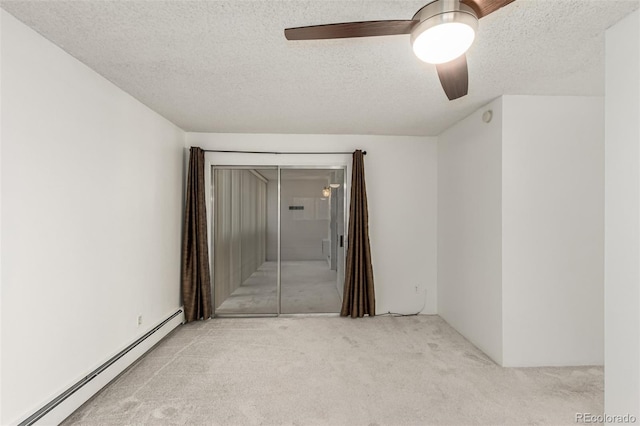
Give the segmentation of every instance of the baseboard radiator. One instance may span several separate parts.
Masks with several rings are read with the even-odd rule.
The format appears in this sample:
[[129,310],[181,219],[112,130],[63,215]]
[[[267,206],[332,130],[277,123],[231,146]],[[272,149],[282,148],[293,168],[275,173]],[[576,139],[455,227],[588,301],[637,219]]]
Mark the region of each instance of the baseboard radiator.
[[[183,321],[177,316],[181,316],[184,310],[180,309],[174,313],[101,365],[82,379],[57,396],[37,411],[18,424],[18,426],[30,426],[35,424],[41,420],[50,413],[71,399],[75,398],[88,385],[92,384],[102,378],[100,375],[104,373],[116,363],[132,353],[136,348],[140,349],[140,345],[151,344],[144,351],[133,358],[132,362],[136,360],[155,344],[174,328],[162,330],[166,333],[156,333],[171,323],[178,325]],[[106,378],[106,382],[96,390],[90,393],[88,397],[82,398],[71,405],[76,408],[86,401],[96,392],[116,377],[129,366],[122,366],[121,371],[117,372],[110,378]],[[63,416],[57,415],[59,421],[64,420],[72,411]],[[49,418],[46,423],[52,423],[48,420],[54,420]],[[151,340],[158,340],[154,343],[149,341]],[[149,339],[153,336],[158,339]],[[160,334],[165,334],[162,336],[157,336]]]

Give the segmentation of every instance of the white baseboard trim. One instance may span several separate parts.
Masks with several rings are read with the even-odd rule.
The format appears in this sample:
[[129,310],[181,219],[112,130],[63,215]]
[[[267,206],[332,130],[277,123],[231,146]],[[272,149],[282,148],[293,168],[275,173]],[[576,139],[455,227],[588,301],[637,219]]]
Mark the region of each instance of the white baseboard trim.
[[83,379],[19,423],[18,426],[28,426],[35,425],[39,426],[58,425],[105,386],[109,383],[165,337],[178,326],[184,322],[184,316],[183,309],[181,308],[161,322],[95,370],[90,373]]

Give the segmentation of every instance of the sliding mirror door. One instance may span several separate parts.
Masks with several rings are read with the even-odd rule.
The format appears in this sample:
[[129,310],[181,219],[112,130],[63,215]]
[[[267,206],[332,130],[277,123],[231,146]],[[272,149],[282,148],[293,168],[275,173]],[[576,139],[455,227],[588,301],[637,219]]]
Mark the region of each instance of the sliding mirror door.
[[239,168],[215,167],[213,171],[213,293],[214,315],[274,315],[278,314],[277,295],[277,210],[275,217],[269,205],[277,206],[277,168]]
[[282,168],[281,176],[281,312],[286,314],[305,313],[336,313],[340,311],[342,286],[344,278],[344,169],[304,169]]
[[213,187],[212,232],[212,268],[214,316],[243,316],[340,312],[345,266],[344,236],[345,232],[345,168],[242,167],[216,166],[212,168]]

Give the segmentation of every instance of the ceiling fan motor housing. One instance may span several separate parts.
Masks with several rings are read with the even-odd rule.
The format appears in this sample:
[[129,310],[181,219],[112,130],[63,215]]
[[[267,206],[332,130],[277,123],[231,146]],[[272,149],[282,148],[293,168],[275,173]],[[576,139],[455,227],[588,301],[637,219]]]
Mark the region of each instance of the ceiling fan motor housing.
[[[419,22],[411,31],[410,40],[416,54],[421,60],[431,63],[440,63],[447,62],[454,59],[464,53],[473,41],[474,36],[478,26],[478,18],[474,10],[467,5],[462,3],[458,0],[438,0],[428,4],[416,12],[412,19]],[[421,56],[419,53],[420,48],[418,44],[426,42],[424,36],[427,32],[435,27],[445,28],[445,24],[455,24],[461,27],[466,27],[469,34],[466,47],[460,47],[461,52],[453,57],[449,57],[448,60],[442,60]]]

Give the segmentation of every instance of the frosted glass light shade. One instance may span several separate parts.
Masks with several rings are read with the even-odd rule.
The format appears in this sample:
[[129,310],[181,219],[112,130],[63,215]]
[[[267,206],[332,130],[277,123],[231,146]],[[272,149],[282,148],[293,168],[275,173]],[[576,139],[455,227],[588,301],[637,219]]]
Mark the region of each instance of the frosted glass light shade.
[[477,19],[469,14],[456,12],[452,12],[445,14],[436,16],[423,22],[414,29],[411,36],[411,40],[414,53],[422,61],[433,64],[439,64],[448,62],[460,56],[466,52],[472,44],[475,38],[475,34],[477,27]]

